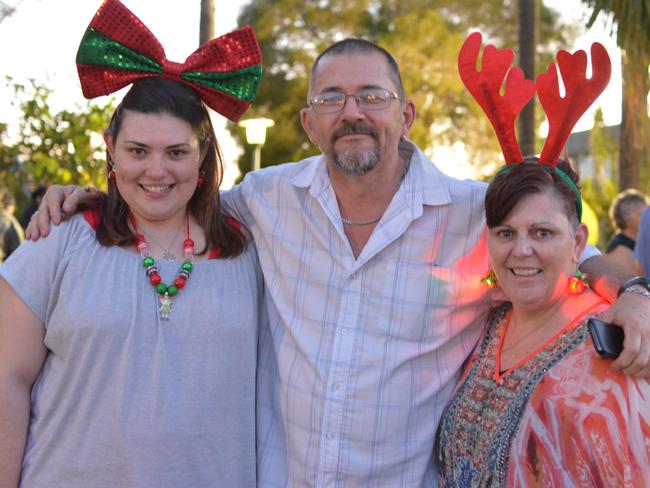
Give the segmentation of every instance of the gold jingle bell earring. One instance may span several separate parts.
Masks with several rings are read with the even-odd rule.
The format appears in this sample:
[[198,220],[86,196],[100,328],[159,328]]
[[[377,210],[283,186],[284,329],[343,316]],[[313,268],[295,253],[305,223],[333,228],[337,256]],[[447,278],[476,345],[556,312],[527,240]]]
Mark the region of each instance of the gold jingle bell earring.
[[497,284],[497,278],[493,270],[488,271],[488,275],[482,278],[481,281],[483,283],[489,288],[496,288]]
[[574,295],[580,294],[588,287],[589,283],[585,274],[578,270],[576,270],[575,275],[569,278],[568,283],[569,281],[569,292]]

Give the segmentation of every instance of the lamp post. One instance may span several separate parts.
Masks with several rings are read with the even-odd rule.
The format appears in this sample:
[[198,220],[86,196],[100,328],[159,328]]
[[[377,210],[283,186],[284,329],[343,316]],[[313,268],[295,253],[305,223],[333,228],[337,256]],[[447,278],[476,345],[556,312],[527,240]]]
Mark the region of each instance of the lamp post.
[[239,126],[244,127],[246,131],[246,139],[248,144],[254,145],[253,162],[252,170],[255,171],[261,168],[261,150],[266,138],[266,130],[274,125],[274,121],[267,118],[255,118],[239,121]]

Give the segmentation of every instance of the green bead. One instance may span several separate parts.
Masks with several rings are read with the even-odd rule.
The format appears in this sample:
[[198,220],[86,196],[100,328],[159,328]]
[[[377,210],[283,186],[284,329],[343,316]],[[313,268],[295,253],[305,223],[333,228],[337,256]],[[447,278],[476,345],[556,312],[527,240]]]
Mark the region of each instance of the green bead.
[[182,263],[181,268],[189,273],[191,273],[192,269],[193,268],[192,263],[186,261]]
[[156,289],[157,293],[162,294],[166,293],[168,290],[167,284],[161,283],[160,284],[156,286]]
[[171,285],[167,288],[167,294],[171,296],[175,296],[178,292],[177,286]]
[[148,256],[144,258],[143,262],[143,266],[145,267],[149,267],[154,265],[154,259],[150,256]]

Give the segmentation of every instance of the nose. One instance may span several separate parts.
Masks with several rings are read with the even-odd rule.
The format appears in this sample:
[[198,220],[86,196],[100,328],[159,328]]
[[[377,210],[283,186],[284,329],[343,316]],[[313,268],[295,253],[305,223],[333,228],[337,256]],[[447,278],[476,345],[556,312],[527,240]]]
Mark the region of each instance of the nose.
[[352,119],[356,120],[364,118],[365,114],[359,107],[358,103],[354,94],[347,94],[345,102],[341,112],[341,116],[346,119]]
[[529,256],[533,254],[533,248],[531,239],[527,235],[523,235],[516,238],[513,249],[512,253],[516,256]]
[[147,162],[146,171],[146,175],[154,179],[159,179],[165,176],[166,170],[166,163],[163,155],[159,154],[151,154]]

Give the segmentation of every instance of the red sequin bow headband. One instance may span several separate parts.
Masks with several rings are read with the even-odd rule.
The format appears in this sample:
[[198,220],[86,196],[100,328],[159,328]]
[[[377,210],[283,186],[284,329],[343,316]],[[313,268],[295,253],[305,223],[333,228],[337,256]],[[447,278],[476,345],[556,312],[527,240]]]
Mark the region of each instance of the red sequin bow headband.
[[105,0],[86,30],[77,53],[76,62],[83,93],[86,98],[92,98],[112,93],[142,78],[157,76],[171,79],[187,84],[197,91],[205,103],[214,110],[233,121],[237,121],[249,107],[255,96],[262,75],[261,52],[252,28],[247,26],[212,40],[202,45],[187,58],[184,63],[176,63],[168,60],[160,43],[147,27],[127,8],[119,0]]
[[[510,68],[515,54],[511,49],[498,49],[491,45],[486,46],[483,52],[481,71],[477,70],[476,64],[483,37],[479,32],[473,32],[465,41],[458,56],[458,68],[462,81],[487,115],[496,133],[507,165],[524,161],[515,135],[515,121],[518,114],[537,91],[539,99],[548,119],[549,132],[540,157],[540,163],[555,167],[564,146],[575,124],[607,86],[611,73],[611,63],[606,50],[600,43],[592,43],[591,50],[592,77],[586,78],[587,54],[581,49],[573,54],[560,50],[557,55],[557,62],[565,88],[565,97],[560,94],[557,71],[554,63],[550,63],[546,72],[538,76],[535,82],[524,79],[523,72],[519,67]],[[501,95],[501,88],[505,79],[505,92]]]

